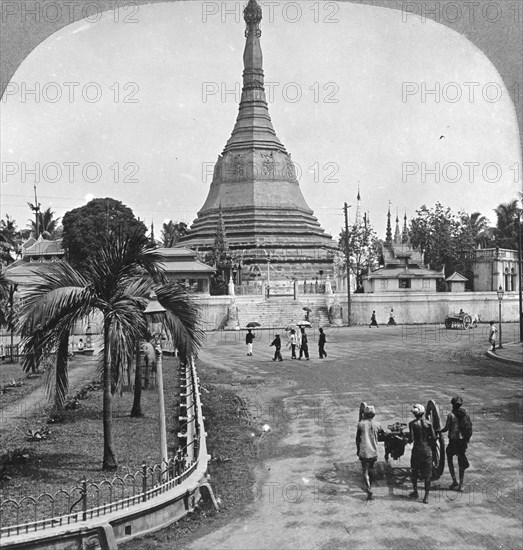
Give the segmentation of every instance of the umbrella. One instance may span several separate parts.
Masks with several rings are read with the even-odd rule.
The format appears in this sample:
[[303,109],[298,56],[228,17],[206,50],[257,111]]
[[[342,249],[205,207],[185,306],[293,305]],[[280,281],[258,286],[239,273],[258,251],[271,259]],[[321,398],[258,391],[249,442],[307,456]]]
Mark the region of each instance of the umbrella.
[[311,323],[307,321],[301,321],[296,323],[298,327],[311,327]]
[[312,311],[309,307],[305,306],[306,307],[301,308],[305,311],[309,313]]
[[246,326],[248,327],[246,328],[251,328],[260,327],[261,325],[260,323],[256,322],[249,322]]

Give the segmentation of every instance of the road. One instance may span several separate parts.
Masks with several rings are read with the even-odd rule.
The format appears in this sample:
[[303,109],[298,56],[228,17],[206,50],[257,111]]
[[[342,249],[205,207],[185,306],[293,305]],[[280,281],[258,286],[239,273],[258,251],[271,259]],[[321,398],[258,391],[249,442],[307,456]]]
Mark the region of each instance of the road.
[[[523,399],[522,368],[493,361],[485,357],[487,325],[474,330],[447,330],[440,326],[357,328],[327,330],[327,359],[317,359],[317,343],[310,341],[311,361],[293,361],[285,349],[283,363],[271,361],[270,332],[258,331],[253,357],[247,357],[242,334],[211,334],[200,357],[218,368],[234,372],[237,380],[254,382],[252,390],[239,383],[238,390],[245,398],[258,421],[270,423],[274,436],[261,441],[260,460],[249,509],[235,520],[191,542],[189,549],[373,549],[414,549],[427,548],[466,549],[521,548],[523,539],[522,520],[522,419]],[[411,489],[409,477],[410,446],[401,460],[385,462],[381,445],[373,502],[366,501],[354,442],[359,403],[365,401],[376,406],[376,419],[386,426],[397,421],[411,421],[410,406],[433,399],[439,404],[443,419],[450,408],[450,398],[460,394],[475,426],[468,453],[471,466],[466,474],[464,494],[447,489],[451,481],[447,467],[441,479],[434,483],[428,506],[406,498]],[[503,326],[504,341],[512,337],[513,326]]]

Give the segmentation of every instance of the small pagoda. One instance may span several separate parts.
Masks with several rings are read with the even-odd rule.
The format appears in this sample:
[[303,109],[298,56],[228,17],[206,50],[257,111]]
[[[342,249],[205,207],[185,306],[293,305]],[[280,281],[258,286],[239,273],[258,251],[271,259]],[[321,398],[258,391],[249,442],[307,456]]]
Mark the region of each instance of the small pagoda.
[[445,279],[444,268],[440,271],[432,270],[424,264],[424,255],[422,251],[413,247],[410,241],[407,225],[407,218],[405,213],[403,231],[400,231],[398,214],[396,217],[396,224],[394,237],[392,238],[391,215],[389,206],[387,218],[386,238],[382,245],[382,253],[384,266],[372,271],[363,282],[365,292],[384,292],[407,291],[432,293],[437,291],[437,281]]
[[333,275],[333,254],[337,247],[331,236],[324,231],[303,197],[290,155],[278,138],[271,122],[264,87],[263,58],[260,44],[262,11],[256,0],[250,0],[244,10],[246,44],[243,56],[243,89],[237,119],[232,133],[214,167],[213,178],[207,198],[187,234],[180,241],[180,246],[189,247],[203,253],[212,249],[221,212],[230,251],[235,263],[241,264],[244,279],[254,279],[270,270],[270,280],[299,279],[311,279],[320,273]]

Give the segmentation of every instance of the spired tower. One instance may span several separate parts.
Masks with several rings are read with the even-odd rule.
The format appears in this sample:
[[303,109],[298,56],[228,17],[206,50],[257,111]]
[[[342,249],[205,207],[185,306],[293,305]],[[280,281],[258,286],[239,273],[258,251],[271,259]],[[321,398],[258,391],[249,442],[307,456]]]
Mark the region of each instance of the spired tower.
[[206,252],[212,249],[221,210],[230,251],[243,265],[243,278],[266,272],[269,263],[272,279],[295,277],[302,279],[318,276],[319,272],[332,275],[333,253],[337,248],[331,236],[325,233],[302,195],[291,158],[277,136],[270,118],[264,87],[263,58],[260,44],[262,11],[256,0],[250,0],[244,10],[246,44],[243,57],[244,66],[242,95],[237,118],[233,131],[214,167],[213,178],[207,198],[186,236],[180,239],[180,245]]

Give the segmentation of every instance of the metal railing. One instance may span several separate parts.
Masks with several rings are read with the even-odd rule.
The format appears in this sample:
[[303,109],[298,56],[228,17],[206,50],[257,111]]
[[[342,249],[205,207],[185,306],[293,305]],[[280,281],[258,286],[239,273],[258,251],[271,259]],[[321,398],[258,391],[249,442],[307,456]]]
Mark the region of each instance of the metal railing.
[[18,500],[12,498],[0,501],[0,539],[5,539],[12,536],[37,532],[56,527],[74,524],[96,518],[146,502],[162,494],[173,491],[196,471],[201,461],[208,461],[205,442],[200,440],[205,437],[198,382],[194,361],[192,358],[180,373],[180,407],[186,414],[180,416],[180,421],[178,438],[181,443],[174,457],[163,463],[150,466],[144,464],[139,470],[96,483],[84,479],[80,485],[68,490],[61,489],[54,493],[42,493],[36,497],[25,496]]

